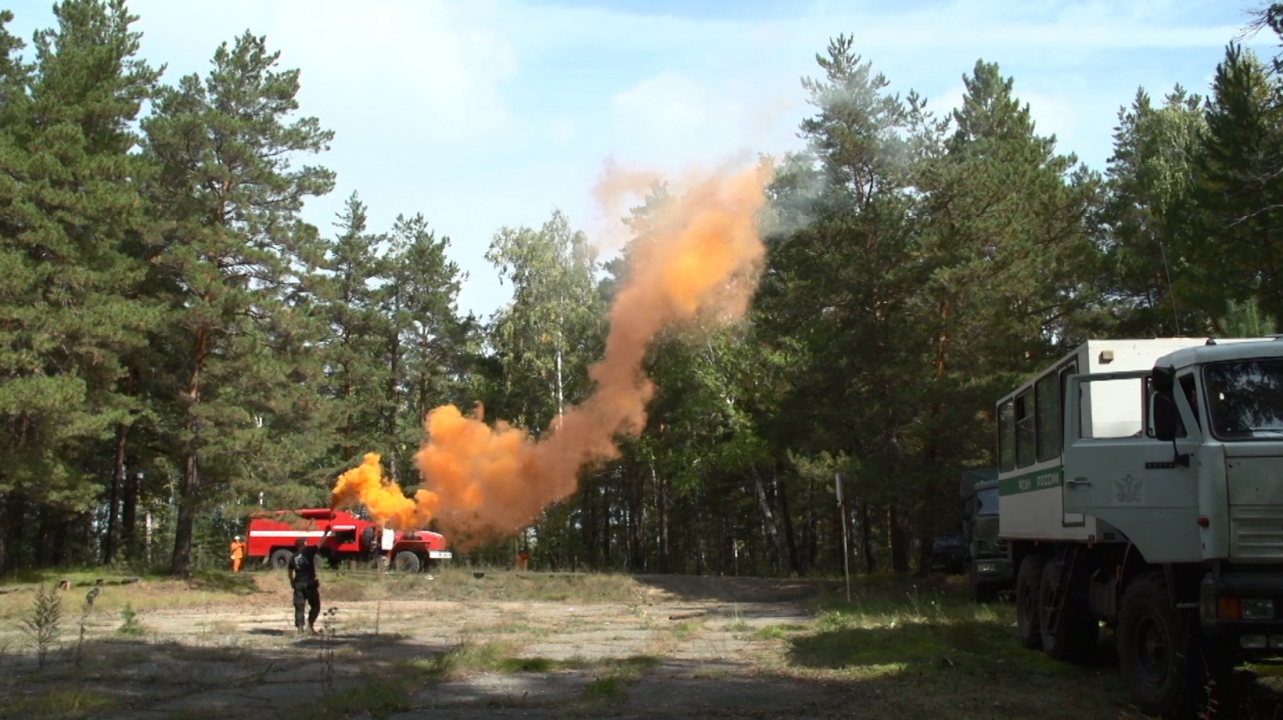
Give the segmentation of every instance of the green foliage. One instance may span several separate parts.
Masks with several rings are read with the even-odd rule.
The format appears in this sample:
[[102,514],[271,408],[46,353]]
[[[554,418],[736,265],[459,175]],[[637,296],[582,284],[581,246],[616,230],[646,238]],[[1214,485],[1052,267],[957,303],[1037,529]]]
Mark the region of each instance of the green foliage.
[[22,619],[20,626],[36,646],[38,667],[43,670],[47,661],[49,652],[58,639],[63,613],[60,597],[55,585],[39,585],[28,614]]
[[126,602],[125,606],[120,612],[122,623],[117,630],[117,633],[124,636],[135,637],[146,634],[146,629],[138,619],[137,614],[133,609],[131,603]]

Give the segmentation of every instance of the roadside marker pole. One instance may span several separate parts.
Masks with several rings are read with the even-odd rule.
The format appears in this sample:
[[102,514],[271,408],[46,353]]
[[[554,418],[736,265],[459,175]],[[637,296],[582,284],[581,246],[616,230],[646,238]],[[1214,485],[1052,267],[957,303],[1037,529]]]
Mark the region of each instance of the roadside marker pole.
[[850,549],[847,528],[847,517],[841,481],[839,473],[835,473],[835,484],[837,501],[841,517],[843,548],[843,559],[846,595],[846,600],[849,604],[851,600],[851,594],[849,564]]

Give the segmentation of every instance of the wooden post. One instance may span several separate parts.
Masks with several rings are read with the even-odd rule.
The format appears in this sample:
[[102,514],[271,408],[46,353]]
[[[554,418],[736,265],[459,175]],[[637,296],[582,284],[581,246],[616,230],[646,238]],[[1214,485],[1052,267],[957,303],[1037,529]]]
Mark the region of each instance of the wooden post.
[[847,526],[847,516],[841,482],[840,473],[835,473],[835,484],[838,507],[841,517],[844,575],[845,579],[846,601],[851,602],[851,594],[849,564],[850,549]]

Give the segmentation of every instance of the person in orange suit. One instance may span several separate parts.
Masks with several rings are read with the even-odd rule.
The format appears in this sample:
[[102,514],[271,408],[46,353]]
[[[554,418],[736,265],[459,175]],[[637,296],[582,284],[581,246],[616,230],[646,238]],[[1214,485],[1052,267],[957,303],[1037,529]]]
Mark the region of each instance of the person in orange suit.
[[236,535],[230,545],[230,556],[233,572],[239,572],[245,552],[245,546],[240,536]]

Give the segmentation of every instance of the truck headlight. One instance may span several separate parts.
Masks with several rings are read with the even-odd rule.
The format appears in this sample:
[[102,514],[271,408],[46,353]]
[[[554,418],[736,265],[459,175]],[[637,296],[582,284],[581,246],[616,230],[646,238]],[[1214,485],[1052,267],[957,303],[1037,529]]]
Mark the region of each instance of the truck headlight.
[[982,563],[977,563],[977,571],[981,573],[989,573],[994,572],[998,569],[995,563],[987,562]]
[[1264,598],[1244,598],[1241,602],[1241,617],[1246,620],[1251,620],[1270,619],[1274,617],[1274,604],[1272,599]]

